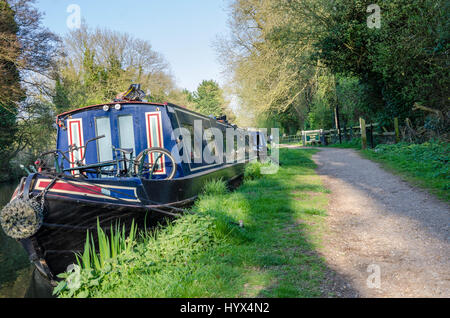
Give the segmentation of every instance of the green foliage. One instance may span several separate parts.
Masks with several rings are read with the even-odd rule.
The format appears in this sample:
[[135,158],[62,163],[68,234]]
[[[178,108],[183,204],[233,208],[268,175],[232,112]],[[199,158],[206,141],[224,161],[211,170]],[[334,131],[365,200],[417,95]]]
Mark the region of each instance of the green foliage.
[[[122,274],[138,273],[151,275],[151,273],[160,271],[167,266],[179,266],[192,259],[212,246],[221,242],[231,231],[229,227],[224,231],[223,222],[217,221],[212,215],[187,215],[164,227],[160,227],[156,232],[144,234],[138,245],[134,226],[129,236],[125,238],[125,232],[118,227],[112,232],[110,240],[99,227],[97,232],[99,243],[98,252],[94,247],[92,237],[87,236],[85,251],[80,257],[80,262],[69,271],[58,276],[63,279],[53,292],[61,297],[87,297],[95,293],[98,289],[116,287],[118,279],[124,278]],[[216,228],[219,223],[219,229]]]
[[225,194],[229,191],[228,190],[226,182],[221,179],[216,179],[206,183],[202,191],[203,195],[221,195]]
[[317,80],[317,87],[315,92],[312,98],[311,105],[308,115],[308,121],[304,128],[312,130],[321,129],[329,129],[334,127],[334,111],[336,96],[335,89],[336,85],[335,81],[334,76],[329,74],[325,74],[318,77]]
[[111,225],[109,238],[100,226],[99,220],[97,220],[97,240],[98,251],[96,248],[94,237],[87,232],[84,250],[83,254],[77,254],[76,257],[78,265],[74,265],[72,269],[65,273],[60,274],[58,277],[63,279],[54,290],[53,294],[64,294],[69,297],[76,295],[81,298],[88,297],[88,288],[92,286],[97,286],[100,280],[115,266],[122,260],[127,260],[133,257],[134,249],[136,242],[137,228],[133,221],[127,237],[124,225],[121,230],[119,222],[115,227]]
[[[416,0],[406,2],[402,0],[386,0],[377,2],[381,9],[381,28],[369,29],[366,22],[368,15],[365,9],[373,2],[357,0],[352,1],[338,0],[330,4],[329,11],[330,15],[326,30],[319,38],[317,45],[319,58],[336,73],[355,74],[378,94],[378,102],[368,104],[380,117],[413,116],[411,110],[414,102],[421,102],[435,109],[445,109],[448,99],[449,76],[446,53],[448,49],[448,2],[437,0]],[[330,8],[335,6],[336,10]]]
[[58,38],[41,25],[42,15],[34,7],[34,1],[0,0],[0,7],[0,146],[0,182],[19,177],[24,172],[20,170],[18,162],[27,166],[37,158],[30,158],[36,154],[38,148],[43,149],[51,144],[50,136],[53,132],[53,118],[49,124],[49,118],[53,117],[53,109],[49,103],[49,85],[48,80]]
[[245,168],[244,175],[244,180],[255,180],[261,178],[262,176],[261,172],[261,168],[262,164],[259,162],[249,163]]
[[96,250],[93,235],[89,236],[89,230],[87,233],[84,251],[82,255],[77,255],[77,261],[79,266],[86,269],[90,269],[101,270],[110,259],[115,258],[122,253],[131,253],[135,241],[137,228],[132,221],[130,232],[126,238],[125,225],[120,230],[120,223],[116,224],[115,229],[111,224],[110,233],[110,237],[108,237],[100,226],[98,219],[97,221],[98,253]]
[[220,241],[220,237],[215,230],[216,226],[216,221],[213,216],[207,215],[187,215],[164,228],[161,228],[158,234],[147,239],[146,244],[145,258],[148,265],[159,263],[165,263],[174,264],[190,261],[191,259]]
[[20,101],[22,97],[20,86],[20,80],[18,67],[17,67],[20,50],[16,42],[17,38],[18,27],[16,22],[14,13],[7,1],[0,1],[0,69],[1,73],[0,80],[0,173],[2,176],[8,173],[9,166],[9,162],[11,158],[10,153],[15,148],[13,147],[15,136],[18,130],[16,119],[18,112],[16,103]]
[[[230,5],[230,36],[219,44],[218,50],[232,78],[232,85],[241,100],[240,116],[249,118],[250,126],[262,118],[275,118],[286,133],[293,134],[299,129],[331,128],[334,124],[333,109],[339,104],[342,124],[355,124],[360,116],[373,122],[385,123],[398,116],[402,122],[408,117],[417,125],[436,132],[438,136],[448,132],[448,91],[450,75],[448,65],[449,31],[449,2],[442,0],[382,0],[375,3],[381,8],[381,28],[369,28],[368,19],[373,13],[367,10],[374,2],[370,0],[303,0],[283,1],[233,0]],[[415,102],[444,113],[446,120],[436,123],[421,111],[411,111]]]
[[362,142],[360,137],[356,137],[349,141],[344,141],[340,144],[341,143],[335,143],[337,144],[330,145],[330,147],[341,148],[348,148],[361,149],[362,147]]
[[195,105],[195,110],[207,116],[211,115],[219,117],[225,114],[227,106],[224,99],[223,95],[223,91],[215,81],[211,80],[204,80],[193,94],[192,99]]

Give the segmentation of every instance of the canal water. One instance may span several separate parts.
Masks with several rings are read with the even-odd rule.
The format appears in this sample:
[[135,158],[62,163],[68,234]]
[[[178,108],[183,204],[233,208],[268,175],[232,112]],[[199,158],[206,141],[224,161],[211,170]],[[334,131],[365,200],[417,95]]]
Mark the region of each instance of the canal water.
[[[51,288],[49,284],[43,280],[41,276],[30,262],[27,254],[24,249],[17,241],[6,236],[0,225],[0,298],[51,297]],[[17,184],[6,184],[0,183],[0,209],[9,202]]]
[[[6,236],[0,226],[0,298],[19,297],[24,297],[29,286],[33,271],[33,267],[30,263],[28,256],[22,246],[17,241]],[[4,184],[0,183],[0,209],[9,202],[17,184]]]

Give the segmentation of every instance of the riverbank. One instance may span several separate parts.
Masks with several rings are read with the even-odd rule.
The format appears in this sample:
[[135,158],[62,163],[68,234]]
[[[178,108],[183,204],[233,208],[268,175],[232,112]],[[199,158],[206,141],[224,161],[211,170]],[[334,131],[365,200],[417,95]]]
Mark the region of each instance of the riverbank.
[[[106,262],[100,271],[89,268],[74,271],[61,286],[61,297],[280,297],[307,297],[332,296],[323,288],[329,269],[317,253],[324,228],[325,212],[328,202],[328,194],[314,170],[316,166],[310,158],[317,150],[307,149],[280,149],[281,166],[277,174],[258,176],[257,171],[247,170],[247,179],[242,186],[233,192],[228,192],[220,183],[212,184],[201,197],[192,209],[197,214],[184,216],[170,225],[138,239],[132,250]],[[241,220],[243,227],[238,226]]]

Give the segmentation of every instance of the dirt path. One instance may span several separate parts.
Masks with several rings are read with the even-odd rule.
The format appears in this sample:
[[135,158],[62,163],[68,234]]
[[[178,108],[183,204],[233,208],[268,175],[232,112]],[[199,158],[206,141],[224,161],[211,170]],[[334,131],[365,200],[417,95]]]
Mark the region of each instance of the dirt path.
[[[318,171],[326,187],[331,190],[327,221],[330,230],[324,239],[324,245],[322,253],[330,267],[337,272],[333,289],[337,296],[349,297],[450,297],[450,244],[449,235],[450,209],[448,205],[435,199],[424,191],[411,186],[397,177],[380,168],[378,164],[361,158],[354,150],[326,148],[321,149],[313,158],[318,165]],[[378,269],[380,274],[380,281],[376,280]]]

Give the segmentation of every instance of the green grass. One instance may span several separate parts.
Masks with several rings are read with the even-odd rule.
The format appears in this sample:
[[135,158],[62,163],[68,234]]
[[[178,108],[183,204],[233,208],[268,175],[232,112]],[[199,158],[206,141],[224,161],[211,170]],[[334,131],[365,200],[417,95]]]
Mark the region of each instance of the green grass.
[[[231,297],[313,297],[324,296],[320,289],[327,267],[324,262],[316,253],[324,227],[327,202],[327,191],[322,185],[314,170],[315,166],[310,157],[317,150],[307,149],[280,149],[281,167],[276,175],[259,175],[257,166],[251,164],[247,169],[245,183],[235,191],[229,192],[222,181],[216,181],[207,186],[192,210],[196,214],[188,214],[151,233],[142,233],[133,248],[105,261],[100,268],[83,266],[74,268],[72,272],[62,275],[65,279],[57,290],[60,297]],[[244,226],[239,226],[240,220]]]
[[345,140],[340,144],[338,143],[334,144],[328,146],[330,147],[339,148],[348,148],[357,149],[361,149],[362,144],[361,142],[361,138],[355,138],[349,141]]

